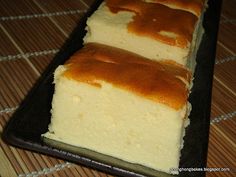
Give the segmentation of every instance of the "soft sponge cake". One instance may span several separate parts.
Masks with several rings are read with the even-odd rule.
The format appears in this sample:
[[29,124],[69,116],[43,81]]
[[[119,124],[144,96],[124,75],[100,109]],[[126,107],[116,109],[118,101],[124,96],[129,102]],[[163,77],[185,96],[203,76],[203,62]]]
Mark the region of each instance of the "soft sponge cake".
[[89,43],[82,49],[76,53],[69,59],[65,65],[59,66],[55,72],[54,83],[55,81],[55,91],[52,104],[52,117],[48,132],[42,136],[44,137],[85,149],[89,152],[95,152],[133,164],[137,164],[155,170],[170,172],[170,168],[175,168],[179,166],[180,151],[182,147],[185,127],[188,121],[188,114],[191,109],[187,100],[189,92],[189,84],[191,79],[191,75],[189,71],[183,67],[175,63],[169,62],[156,62],[127,51],[105,45],[93,43]]
[[159,3],[151,3],[150,1],[134,0],[105,0],[98,9],[87,21],[87,33],[84,39],[84,43],[92,42],[96,42],[128,50],[153,60],[172,60],[187,67],[189,61],[188,61],[195,47],[194,43],[198,32],[199,17],[185,10],[179,9],[174,9]]

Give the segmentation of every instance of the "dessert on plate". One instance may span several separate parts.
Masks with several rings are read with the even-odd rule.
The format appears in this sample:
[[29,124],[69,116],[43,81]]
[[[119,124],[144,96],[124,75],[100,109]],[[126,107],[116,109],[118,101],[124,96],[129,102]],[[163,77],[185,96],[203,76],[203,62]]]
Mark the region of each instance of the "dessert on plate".
[[[84,43],[95,42],[104,44],[128,50],[153,60],[171,60],[188,67],[194,72],[195,65],[195,56],[203,33],[202,22],[202,15],[201,15],[205,8],[204,3],[194,3],[182,2],[182,5],[174,2],[175,1],[163,1],[166,3],[156,3],[160,1],[150,0],[146,1],[142,0],[105,0],[87,21],[87,33],[84,39]],[[196,5],[199,8],[195,8]]]
[[150,60],[133,53],[120,49],[96,43],[89,43],[71,57],[65,64],[58,67],[54,75],[55,91],[52,103],[52,117],[48,132],[42,136],[44,137],[75,146],[84,149],[92,151],[127,162],[147,167],[154,170],[169,172],[170,168],[177,168],[179,164],[180,152],[183,145],[184,130],[188,123],[188,115],[190,111],[190,105],[187,100],[189,92],[189,85],[191,77],[190,71],[182,66],[171,62],[158,62]]
[[87,33],[84,39],[84,47],[76,52],[65,64],[58,67],[54,74],[55,91],[53,98],[51,111],[52,115],[48,132],[42,135],[45,142],[55,147],[61,148],[101,162],[151,176],[157,176],[158,171],[169,173],[179,173],[170,169],[179,168],[179,162],[184,141],[185,129],[189,123],[188,117],[191,110],[191,104],[187,101],[191,89],[194,71],[196,64],[195,59],[204,30],[202,26],[203,16],[206,5],[204,0],[109,0],[105,0],[87,21]]

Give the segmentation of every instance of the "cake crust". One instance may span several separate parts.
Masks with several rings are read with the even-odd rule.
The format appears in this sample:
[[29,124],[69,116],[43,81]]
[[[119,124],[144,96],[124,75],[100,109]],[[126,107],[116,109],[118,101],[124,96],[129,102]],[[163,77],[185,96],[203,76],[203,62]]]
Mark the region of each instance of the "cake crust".
[[165,104],[175,109],[180,109],[186,104],[189,92],[189,84],[191,77],[190,71],[186,69],[178,64],[169,61],[163,62],[156,62],[145,58],[133,53],[104,45],[95,43],[88,43],[85,47],[71,57],[71,59],[67,61],[66,66],[67,70],[64,72],[64,76],[78,81],[87,83],[97,87],[101,87],[100,82],[104,81],[144,97],[153,101]]
[[192,13],[199,17],[200,16],[202,11],[204,8],[204,6],[205,0],[147,0],[151,2],[156,2],[173,8],[180,9],[191,12]]
[[148,3],[144,1],[140,0],[125,0],[127,1],[119,0],[106,0],[105,2],[107,7],[109,8],[111,12],[115,14],[121,11],[125,11],[132,12],[136,15],[133,16],[133,21],[130,22],[127,27],[129,32],[142,36],[146,36],[170,45],[176,46],[181,48],[185,48],[189,46],[192,40],[192,37],[196,23],[198,18],[194,15],[186,11],[175,9],[170,8],[164,5],[157,3]]

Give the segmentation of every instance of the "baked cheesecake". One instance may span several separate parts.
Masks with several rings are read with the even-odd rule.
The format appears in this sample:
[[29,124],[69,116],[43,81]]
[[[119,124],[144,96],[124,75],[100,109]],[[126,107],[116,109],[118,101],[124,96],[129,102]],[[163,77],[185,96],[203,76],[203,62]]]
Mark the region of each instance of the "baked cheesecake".
[[[197,47],[195,47],[196,39],[200,39],[203,32],[199,25],[200,23],[199,18],[201,15],[197,16],[188,10],[189,8],[183,6],[178,8],[173,8],[173,6],[154,2],[139,0],[105,0],[87,21],[87,33],[84,39],[84,43],[95,42],[112,46],[130,51],[153,60],[170,60],[178,63],[182,65],[187,66],[192,70],[194,70],[191,63],[194,58],[194,52]],[[205,7],[201,6],[202,10]]]
[[[54,76],[55,90],[52,103],[52,117],[48,132],[42,135],[44,139],[48,139],[76,147],[76,152],[86,157],[90,157],[94,153],[99,155],[99,160],[106,159],[105,162],[110,162],[110,159],[119,160],[119,165],[126,162],[125,169],[133,165],[137,165],[143,168],[143,172],[149,175],[150,171],[161,171],[169,173],[171,168],[176,168],[179,166],[180,152],[183,145],[183,139],[185,128],[188,124],[188,117],[191,107],[187,100],[188,98],[191,79],[191,72],[183,66],[173,62],[167,61],[153,61],[134,53],[121,49],[101,44],[93,43],[87,43],[84,47],[73,55],[64,65],[60,65],[56,70]],[[150,169],[145,171],[145,168]]]

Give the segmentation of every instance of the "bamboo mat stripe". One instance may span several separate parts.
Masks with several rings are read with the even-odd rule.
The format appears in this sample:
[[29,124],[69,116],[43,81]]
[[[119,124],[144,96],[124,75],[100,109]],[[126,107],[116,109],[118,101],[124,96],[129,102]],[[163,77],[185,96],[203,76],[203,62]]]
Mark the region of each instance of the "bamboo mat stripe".
[[221,45],[218,43],[217,45],[217,49],[216,56],[217,60],[225,59],[226,58],[232,56],[233,56],[235,55],[231,53]]
[[40,73],[43,73],[45,69],[52,60],[54,58],[55,54],[50,54],[48,55],[36,56],[29,58],[30,60]]
[[236,96],[236,92],[229,87],[227,86],[229,85],[227,85],[217,77],[214,75],[214,79],[218,81],[223,87],[233,95]]
[[235,52],[230,49],[221,42],[218,40],[217,43],[218,44],[220,45],[226,50],[233,55],[236,55]]
[[234,97],[236,96],[236,92],[235,87],[236,89],[236,83],[234,79],[233,79],[236,74],[236,69],[235,71],[236,66],[236,62],[234,61],[229,61],[231,62],[224,63],[220,65],[216,65],[215,68],[215,74],[214,78],[218,81],[219,81],[222,86],[225,86],[223,87],[232,94],[232,97]]
[[89,5],[83,0],[80,0],[88,9]]
[[221,24],[226,23],[236,23],[236,19],[226,19],[224,20],[223,20],[220,22]]
[[236,43],[236,42],[235,38],[232,38],[232,36],[236,36],[236,30],[234,30],[236,26],[236,24],[228,23],[223,23],[225,24],[221,24],[221,28],[219,29],[219,33],[223,35],[219,35],[219,39],[218,40],[223,43],[224,43],[225,46],[229,49],[235,53],[236,51],[236,47],[235,49]]
[[226,15],[225,16],[222,12],[221,16],[224,17],[225,20],[229,20]]
[[0,110],[0,114],[7,113],[11,113],[15,111],[17,111],[15,110],[19,107],[17,106],[15,107],[9,108],[5,108],[2,110]]
[[26,57],[29,58],[29,57],[38,56],[53,54],[57,54],[55,53],[59,52],[59,49],[49,49],[51,50],[46,50],[34,52],[22,53],[15,55],[0,56],[0,61],[11,60],[18,59]]
[[[69,36],[65,31],[63,28],[61,28],[59,24],[51,17],[49,17],[50,21],[60,30],[65,37],[69,37]],[[34,0],[33,1],[44,13],[48,13],[47,12],[43,7],[44,6],[39,5],[41,4]]]
[[[6,34],[6,35],[10,37],[15,46],[16,47],[22,51],[21,53],[40,51],[51,49],[60,48],[63,44],[65,41],[65,37],[60,29],[56,28],[54,22],[52,25],[51,17],[43,19],[39,18],[28,20],[12,21],[6,22],[2,22],[1,24],[2,28]],[[57,36],[54,34],[58,34]]]
[[25,59],[30,66],[35,72],[39,77],[40,74],[37,69],[36,69],[34,65],[32,65],[32,63],[28,60],[27,56],[24,55],[24,53],[20,47],[13,38],[6,30],[1,24],[0,26],[1,28],[4,32],[9,38],[10,40],[20,53],[22,54],[23,58],[25,58]]
[[212,119],[210,123],[212,124],[219,123],[219,122],[229,119],[233,119],[231,118],[236,117],[236,111],[234,111],[223,115],[221,115]]
[[[0,44],[0,135],[7,122],[18,107],[35,82],[53,58],[76,25],[78,21],[87,10],[94,0],[69,0],[65,1],[49,0],[45,1],[35,0],[30,1],[20,0],[16,7],[14,0],[9,0],[1,2],[0,11],[0,37],[5,42]],[[236,137],[236,89],[235,74],[236,38],[234,38],[236,29],[235,21],[236,17],[234,10],[236,6],[235,0],[223,1],[223,8],[221,16],[219,35],[219,39],[217,43],[217,52],[215,64],[215,71],[212,96],[212,107],[208,157],[208,167],[226,167],[226,172],[208,172],[207,177],[220,177],[235,176],[233,172],[236,168],[235,160],[236,158],[236,145],[235,141]],[[0,177],[25,176],[30,176],[69,177],[73,176],[90,177],[111,177],[111,175],[55,158],[9,146],[0,139],[0,169],[7,169],[3,172],[0,170]]]
[[66,168],[71,168],[69,167],[73,166],[73,164],[68,162],[67,162],[60,164],[56,164],[56,165],[50,168],[44,168],[38,171],[34,171],[29,173],[23,174],[19,174],[18,177],[28,177],[32,176],[37,177],[35,176],[45,175],[51,173],[55,172],[53,171],[58,171],[63,169]]
[[216,60],[215,64],[221,64],[227,62],[232,61],[236,59],[236,56],[229,56],[231,57],[227,57],[225,58],[220,60]]
[[36,78],[38,77],[32,69],[25,60],[18,61],[16,60],[17,61],[5,62],[1,62],[0,65],[0,69],[1,73],[0,82],[1,87],[0,88],[0,95],[2,98],[0,104],[0,108],[3,109],[1,108],[13,107],[18,106],[19,102],[23,99],[27,92],[34,83]]
[[[61,26],[58,21],[57,19],[53,18],[50,16],[49,17],[50,21],[57,27],[57,30],[58,28],[67,39],[69,35],[66,30],[61,28]],[[47,13],[47,9],[41,5],[40,6],[40,2],[39,4],[38,2],[34,0],[33,2],[45,13]],[[81,11],[85,12],[88,10],[82,10]],[[82,3],[84,3],[83,1]]]
[[36,14],[28,15],[13,16],[1,17],[0,16],[0,21],[15,20],[29,19],[36,18],[50,17],[57,16],[73,14],[79,14],[84,13],[87,11],[85,10],[70,10],[68,11],[64,11],[49,13]]

